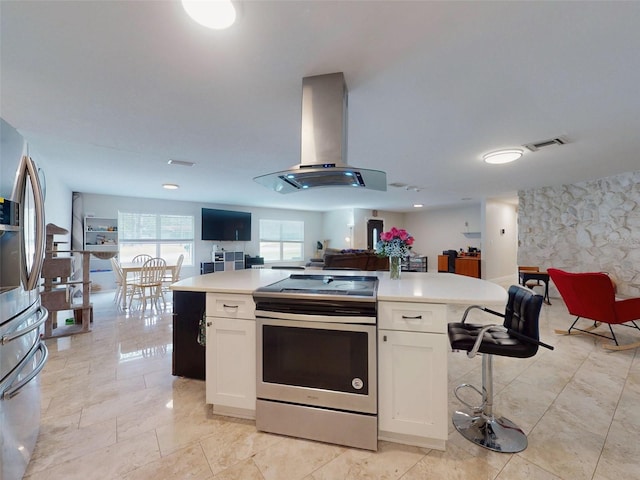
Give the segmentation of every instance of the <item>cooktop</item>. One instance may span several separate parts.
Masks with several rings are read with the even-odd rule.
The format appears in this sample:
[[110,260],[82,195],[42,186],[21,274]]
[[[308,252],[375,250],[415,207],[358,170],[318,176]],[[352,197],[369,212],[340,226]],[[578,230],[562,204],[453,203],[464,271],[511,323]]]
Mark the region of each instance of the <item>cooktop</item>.
[[378,279],[374,276],[321,275],[310,275],[294,274],[289,277],[269,285],[257,289],[253,294],[258,296],[287,295],[297,294],[306,295],[310,294],[317,295],[343,296],[375,297],[377,289]]

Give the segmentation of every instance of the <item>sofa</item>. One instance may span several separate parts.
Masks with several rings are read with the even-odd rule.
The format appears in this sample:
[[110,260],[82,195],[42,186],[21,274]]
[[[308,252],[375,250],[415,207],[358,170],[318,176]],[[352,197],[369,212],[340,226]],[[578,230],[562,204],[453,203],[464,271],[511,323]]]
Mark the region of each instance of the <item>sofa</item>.
[[374,251],[366,250],[337,250],[327,249],[323,258],[323,269],[352,269],[368,271],[389,270],[389,262],[387,257],[380,257]]

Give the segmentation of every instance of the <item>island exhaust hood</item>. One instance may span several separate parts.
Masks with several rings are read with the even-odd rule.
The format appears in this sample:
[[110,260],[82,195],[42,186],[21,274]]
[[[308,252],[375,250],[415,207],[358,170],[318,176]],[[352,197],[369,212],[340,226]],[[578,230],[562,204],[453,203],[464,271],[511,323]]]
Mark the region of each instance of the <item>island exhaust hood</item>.
[[386,172],[359,168],[346,165],[347,143],[347,100],[348,94],[343,72],[303,78],[302,97],[301,163],[286,170],[255,177],[255,181],[282,194],[319,187],[356,187],[382,191],[386,191]]

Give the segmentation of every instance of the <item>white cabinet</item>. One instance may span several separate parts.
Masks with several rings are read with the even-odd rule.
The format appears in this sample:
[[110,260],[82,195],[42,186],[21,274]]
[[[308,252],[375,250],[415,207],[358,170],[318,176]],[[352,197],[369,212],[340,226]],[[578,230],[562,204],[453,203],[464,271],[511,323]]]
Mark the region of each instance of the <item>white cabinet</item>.
[[117,219],[113,218],[89,217],[85,217],[84,222],[84,249],[97,252],[105,252],[118,251],[118,232]]
[[379,302],[378,360],[379,392],[379,439],[431,448],[444,449],[448,428],[447,395],[447,365],[448,343],[446,332],[446,305],[394,302]]
[[83,236],[84,250],[92,252],[89,267],[90,271],[91,287],[92,290],[111,290],[116,288],[115,279],[110,262],[110,258],[118,254],[118,223],[117,218],[109,218],[90,216],[84,217],[84,229]]
[[215,251],[212,256],[212,262],[205,262],[201,263],[201,274],[238,270],[241,270],[245,268],[244,251]]
[[254,314],[255,306],[251,295],[243,295],[208,293],[206,304],[207,327],[206,348],[206,402],[213,405],[213,413],[245,418],[255,418],[256,390],[256,327]]

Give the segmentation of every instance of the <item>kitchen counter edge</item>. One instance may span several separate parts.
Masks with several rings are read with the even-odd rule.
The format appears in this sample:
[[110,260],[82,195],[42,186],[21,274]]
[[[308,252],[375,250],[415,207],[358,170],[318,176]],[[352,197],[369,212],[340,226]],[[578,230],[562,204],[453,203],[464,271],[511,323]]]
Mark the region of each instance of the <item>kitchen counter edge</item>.
[[318,270],[293,271],[263,268],[211,273],[187,278],[171,285],[170,290],[235,294],[251,294],[255,289],[276,282],[293,274],[318,275],[377,276],[379,280],[377,301],[387,301],[425,303],[499,305],[503,307],[507,299],[507,293],[504,288],[492,282],[465,276],[446,273],[403,272],[400,280],[390,280],[388,272],[374,272]]

